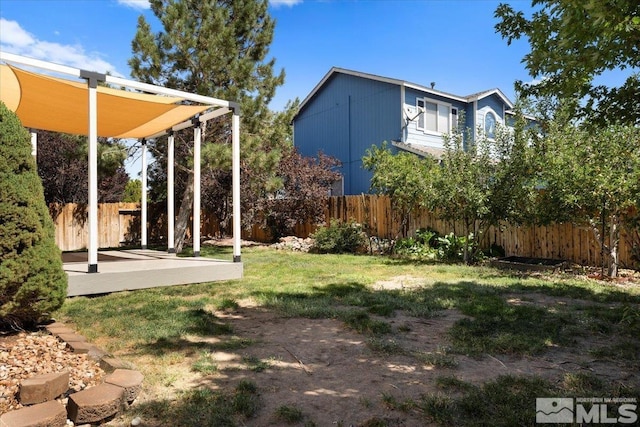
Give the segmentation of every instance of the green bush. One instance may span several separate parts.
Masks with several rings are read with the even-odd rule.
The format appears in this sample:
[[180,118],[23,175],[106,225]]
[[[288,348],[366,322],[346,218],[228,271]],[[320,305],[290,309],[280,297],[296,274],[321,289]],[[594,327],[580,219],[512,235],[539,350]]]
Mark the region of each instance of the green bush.
[[24,327],[33,325],[50,318],[52,312],[61,306],[66,296],[67,278],[63,270],[60,251],[55,244],[54,235],[54,226],[45,203],[42,184],[37,172],[35,160],[31,154],[31,147],[29,134],[16,116],[0,101],[0,319],[0,326]]
[[445,261],[461,261],[463,258],[463,250],[466,238],[463,236],[457,236],[452,232],[442,237],[438,237],[437,240],[438,258]]
[[361,225],[352,221],[344,222],[337,220],[331,220],[330,225],[321,227],[311,236],[314,240],[312,251],[318,253],[354,253],[362,250],[366,243],[366,238]]
[[397,255],[413,258],[425,259],[432,260],[436,259],[438,253],[436,249],[438,236],[437,232],[430,229],[423,228],[416,230],[415,237],[409,237],[400,239],[396,242],[395,251]]

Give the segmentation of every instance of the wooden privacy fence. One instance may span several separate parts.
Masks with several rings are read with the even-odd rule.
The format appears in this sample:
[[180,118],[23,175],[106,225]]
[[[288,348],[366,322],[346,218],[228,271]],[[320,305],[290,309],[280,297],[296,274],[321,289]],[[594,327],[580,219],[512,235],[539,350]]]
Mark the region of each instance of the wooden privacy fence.
[[[140,206],[136,203],[105,203],[98,206],[98,240],[100,248],[117,247],[128,241],[139,241],[140,219]],[[87,210],[86,205],[76,204],[67,204],[63,205],[50,205],[50,212],[55,224],[55,239],[58,246],[62,251],[68,251],[86,249],[88,245],[88,233]]]
[[[600,247],[590,228],[570,223],[560,223],[547,226],[514,226],[506,224],[500,227],[491,227],[484,237],[483,246],[489,248],[493,243],[503,248],[507,256],[519,256],[562,259],[585,265],[600,265],[602,260]],[[400,231],[400,221],[391,208],[390,200],[387,196],[361,195],[332,197],[328,201],[326,212],[326,224],[332,219],[353,220],[362,224],[370,235],[391,239],[396,238]],[[110,203],[98,205],[99,248],[116,247],[130,243],[140,243],[140,206],[134,203]],[[86,208],[80,205],[69,204],[61,206],[52,206],[51,210],[56,226],[56,242],[62,251],[83,249],[87,247]],[[442,234],[454,233],[462,234],[460,225],[438,219],[436,215],[426,210],[421,210],[409,218],[406,230],[411,234],[420,228],[431,228]],[[166,240],[166,217],[161,205],[150,205],[149,222],[149,239]],[[634,266],[632,244],[628,236],[622,233],[620,245],[620,261],[623,266]],[[202,212],[203,236],[219,234],[218,221],[210,214]],[[244,230],[242,238],[265,242],[270,240],[269,232],[256,225],[250,230]],[[295,234],[299,237],[308,237],[319,225],[306,222],[296,227]]]

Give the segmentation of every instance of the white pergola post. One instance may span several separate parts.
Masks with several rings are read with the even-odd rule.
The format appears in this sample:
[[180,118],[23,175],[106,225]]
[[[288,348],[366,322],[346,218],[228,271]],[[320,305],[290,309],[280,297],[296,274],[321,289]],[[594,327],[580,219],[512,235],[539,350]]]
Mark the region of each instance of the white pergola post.
[[239,125],[240,121],[239,112],[239,106],[235,106],[233,110],[232,121],[232,181],[233,225],[233,262],[241,262],[241,219],[240,196],[240,148]]
[[200,229],[201,187],[201,129],[199,121],[195,121],[196,124],[194,128],[194,188],[193,211],[193,230],[192,234],[193,246],[193,257],[200,257]]
[[147,143],[146,139],[141,139],[142,147],[141,175],[142,185],[141,197],[141,249],[147,249],[148,242],[147,231],[148,216],[147,195]]
[[31,139],[32,153],[31,151],[32,156],[37,157],[37,133],[33,132],[31,132]]
[[98,81],[104,81],[106,77],[102,74],[84,71],[81,71],[80,76],[88,81],[88,114],[89,118],[88,129],[88,226],[89,230],[88,243],[88,273],[98,273],[98,267],[98,190],[97,167],[97,91]]
[[168,248],[168,253],[175,253],[175,218],[174,189],[174,150],[175,140],[173,132],[170,132],[168,138],[167,174],[167,216],[168,234],[167,238]]

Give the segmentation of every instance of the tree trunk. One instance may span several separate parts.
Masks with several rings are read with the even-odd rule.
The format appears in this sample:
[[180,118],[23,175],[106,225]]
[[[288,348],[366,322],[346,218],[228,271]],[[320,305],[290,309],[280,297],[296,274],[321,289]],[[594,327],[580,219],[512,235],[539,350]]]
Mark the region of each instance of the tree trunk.
[[192,171],[189,172],[187,183],[180,207],[175,227],[175,247],[176,253],[181,253],[184,246],[189,220],[190,220],[193,207],[194,187],[194,175]]
[[610,278],[614,278],[618,276],[619,256],[619,245],[620,237],[619,216],[616,214],[612,214],[611,218],[610,233],[610,240],[609,245],[610,251],[610,261],[609,265],[608,274]]
[[471,226],[466,219],[464,222],[464,228],[465,236],[464,234],[463,256],[463,260],[465,264],[471,264],[471,260],[469,248],[469,238]]

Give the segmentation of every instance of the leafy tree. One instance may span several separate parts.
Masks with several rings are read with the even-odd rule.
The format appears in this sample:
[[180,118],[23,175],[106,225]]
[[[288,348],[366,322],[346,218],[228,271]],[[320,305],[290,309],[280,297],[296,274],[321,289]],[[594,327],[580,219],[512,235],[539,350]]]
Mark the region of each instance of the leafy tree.
[[406,237],[409,217],[411,213],[422,207],[434,208],[434,184],[440,171],[435,157],[429,156],[422,158],[409,152],[401,152],[394,154],[385,142],[379,147],[374,145],[366,151],[363,161],[363,167],[373,172],[371,183],[372,192],[389,195],[394,212],[398,212],[401,219],[401,226],[397,234]]
[[[276,22],[268,15],[268,0],[247,1],[243,0],[151,0],[151,9],[162,25],[163,31],[154,34],[143,16],[139,16],[137,33],[132,43],[133,55],[129,62],[134,77],[143,81],[214,97],[237,101],[241,107],[242,182],[269,190],[273,185],[272,179],[256,180],[246,172],[259,170],[274,171],[280,152],[269,147],[274,141],[264,141],[264,124],[269,118],[268,104],[284,80],[284,71],[274,75],[275,59],[266,60]],[[230,126],[228,118],[222,117],[218,120],[210,121],[203,135],[202,152],[205,172],[214,184],[230,184],[229,170],[231,161]],[[176,225],[176,251],[182,250],[193,198],[193,167],[190,163],[192,146],[192,131],[188,131],[176,134],[177,183],[183,194]],[[158,169],[150,178],[166,181],[166,159],[162,159],[164,150],[151,147],[158,159]],[[226,211],[230,194],[230,186],[218,188],[224,189],[224,194],[216,198]],[[163,140],[159,141],[160,147],[167,142]]]
[[140,203],[142,199],[142,182],[137,179],[133,180],[129,180],[126,185],[124,191],[122,199],[123,202],[134,203]]
[[[509,44],[518,39],[527,38],[532,49],[523,59],[531,76],[539,81],[534,84],[516,83],[524,96],[552,97],[562,104],[570,106],[575,114],[582,118],[587,118],[589,124],[619,123],[640,124],[640,72],[640,3],[636,0],[603,1],[599,0],[533,0],[531,5],[537,9],[529,19],[523,13],[506,4],[500,4],[494,15],[501,20],[495,28]],[[626,81],[619,87],[608,87],[595,84],[594,80],[605,72],[616,69],[629,70]]]
[[[616,125],[600,129],[588,130],[569,124],[567,120],[559,120],[552,122],[548,132],[537,144],[538,156],[541,163],[540,173],[545,189],[540,194],[539,209],[545,220],[584,222],[590,225],[596,239],[602,246],[603,251],[609,256],[608,274],[612,277],[616,277],[618,272],[620,231],[624,224],[623,220],[629,208],[640,203],[640,131],[637,127]],[[609,237],[607,244],[605,237],[607,233]]]
[[[485,138],[481,138],[476,142],[470,142],[465,149],[463,133],[458,130],[444,137],[444,145],[445,151],[442,158],[442,171],[436,184],[436,203],[438,207],[437,212],[442,218],[453,222],[460,221],[463,228],[461,233],[464,237],[463,258],[465,262],[470,262],[473,257],[470,250],[485,228],[489,225],[491,215],[490,200],[492,189],[492,179],[495,173],[495,164],[491,157],[489,141]],[[496,130],[497,135],[502,134],[501,130]]]
[[517,114],[513,128],[498,125],[494,139],[489,139],[481,132],[473,139],[468,129],[466,139],[461,129],[457,129],[444,137],[444,153],[441,160],[441,169],[436,184],[434,205],[438,214],[444,219],[461,223],[464,240],[463,259],[468,263],[472,261],[475,255],[472,250],[479,250],[481,240],[490,226],[498,226],[502,220],[517,223],[526,222],[532,218],[532,210],[528,209],[529,203],[535,196],[532,157],[529,147],[529,134],[526,121],[521,114]]
[[[37,165],[38,171],[43,183],[46,203],[87,203],[88,197],[88,147],[86,137],[63,134],[46,131],[38,131]],[[124,190],[129,178],[123,166],[126,155],[126,149],[118,142],[99,137],[98,144],[98,199],[100,203],[117,202],[121,201]]]
[[278,165],[277,175],[283,182],[282,188],[271,197],[262,198],[258,211],[262,213],[262,227],[270,229],[273,240],[293,232],[295,225],[300,224],[307,220],[317,223],[325,222],[325,209],[332,184],[341,176],[335,170],[335,166],[339,166],[339,161],[332,157],[319,153],[317,158],[304,157],[292,146],[282,156]]
[[54,226],[45,203],[42,184],[38,176],[35,162],[31,153],[30,135],[22,126],[18,118],[0,102],[0,236],[0,325],[19,327],[40,322],[49,318],[52,312],[61,306],[66,296],[67,278],[63,270],[60,251],[56,246],[54,238]]

